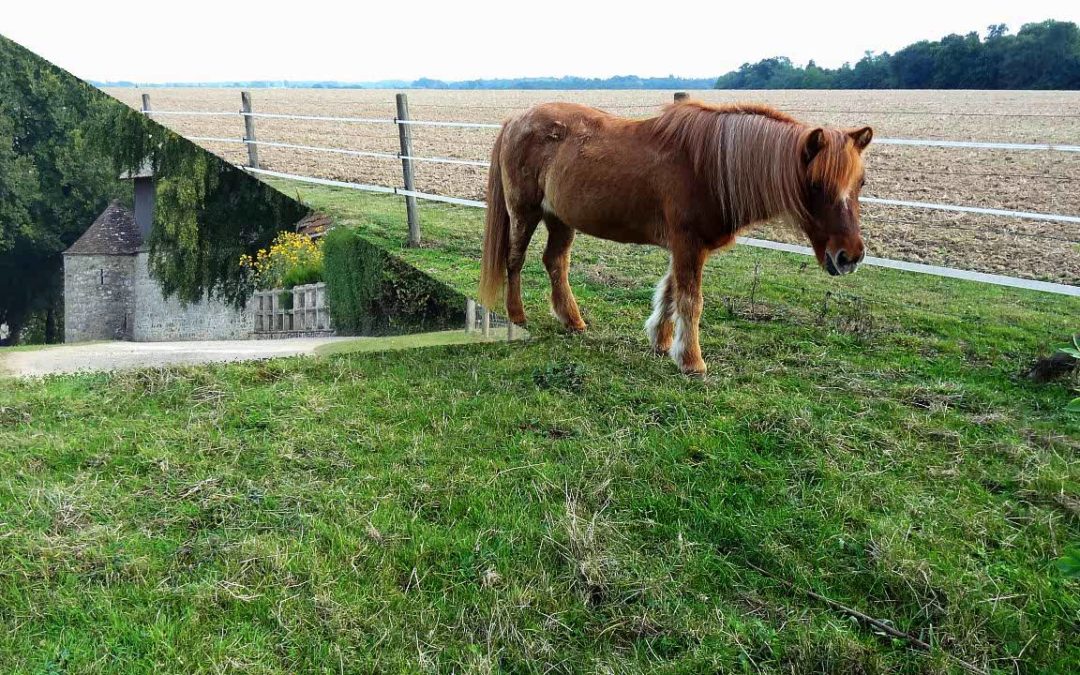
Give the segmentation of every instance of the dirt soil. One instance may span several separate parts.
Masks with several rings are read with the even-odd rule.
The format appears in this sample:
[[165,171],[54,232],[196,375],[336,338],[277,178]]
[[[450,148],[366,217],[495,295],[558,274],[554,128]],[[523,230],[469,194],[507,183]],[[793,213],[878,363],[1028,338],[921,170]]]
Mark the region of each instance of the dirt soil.
[[[872,124],[878,137],[1041,143],[1080,144],[1080,92],[888,91],[700,91],[691,95],[712,102],[752,101],[767,102],[809,123],[845,126]],[[868,196],[1080,216],[1080,153],[1056,151],[1005,151],[876,145],[868,152]],[[1080,285],[1080,225],[940,212],[863,204],[864,228],[872,255]],[[383,118],[387,124],[360,124],[258,118],[256,131],[260,140],[393,153],[399,150],[392,91],[376,90],[279,90],[255,90],[255,112]],[[411,118],[415,120],[497,122],[537,102],[570,99],[631,117],[650,116],[671,100],[671,91],[409,91]],[[395,186],[401,183],[400,162],[281,148],[259,147],[263,168],[332,179]],[[414,155],[487,161],[496,130],[413,126]],[[488,170],[480,167],[424,163],[415,165],[418,190],[482,200]],[[238,89],[152,89],[150,99],[155,110],[238,111],[240,98]],[[243,137],[242,118],[160,116],[158,120],[186,136]],[[244,146],[207,142],[202,144],[235,164],[247,162]],[[137,108],[140,89],[111,89],[109,93]],[[790,242],[799,239],[777,227],[764,227],[757,235]]]

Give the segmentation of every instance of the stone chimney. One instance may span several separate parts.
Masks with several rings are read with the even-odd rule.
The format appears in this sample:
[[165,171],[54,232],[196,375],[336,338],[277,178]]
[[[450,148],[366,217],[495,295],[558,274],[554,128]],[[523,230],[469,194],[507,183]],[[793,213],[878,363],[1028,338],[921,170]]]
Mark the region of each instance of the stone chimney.
[[154,218],[155,198],[155,181],[151,164],[146,161],[136,172],[121,174],[120,179],[133,181],[134,195],[134,217],[144,243],[148,241]]

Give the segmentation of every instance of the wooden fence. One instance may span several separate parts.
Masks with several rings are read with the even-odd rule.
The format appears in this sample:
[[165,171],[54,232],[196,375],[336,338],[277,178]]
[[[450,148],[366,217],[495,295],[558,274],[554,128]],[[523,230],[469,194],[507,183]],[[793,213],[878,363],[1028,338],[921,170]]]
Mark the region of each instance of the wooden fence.
[[486,308],[469,297],[466,301],[465,333],[475,332],[480,334],[484,337],[494,337],[503,329],[507,340],[513,340],[524,336],[524,333],[511,322]]
[[254,332],[256,337],[326,337],[334,334],[326,298],[326,283],[317,283],[297,286],[292,289],[275,289],[256,291],[251,299],[251,305],[255,326]]
[[[407,95],[397,94],[395,115],[391,117],[368,118],[307,114],[259,113],[254,110],[250,92],[242,92],[240,112],[187,110],[155,111],[150,107],[149,94],[143,94],[142,113],[154,116],[241,116],[244,121],[244,136],[228,138],[189,136],[189,140],[213,143],[234,143],[244,145],[248,151],[248,164],[243,168],[253,173],[303,182],[380,193],[404,196],[409,228],[408,246],[421,245],[421,226],[417,203],[421,200],[482,208],[486,208],[485,202],[417,191],[413,179],[413,167],[415,162],[427,162],[488,167],[488,161],[412,155],[411,131],[412,126],[500,129],[501,124],[459,121],[414,120],[410,117]],[[403,187],[363,184],[274,171],[261,168],[258,156],[258,145],[402,162]],[[265,118],[396,126],[400,144],[399,152],[374,151],[304,145],[274,141],[261,141],[256,138],[255,119]],[[1080,297],[1080,287],[1072,285],[868,256],[864,262],[868,265],[1005,286]],[[954,204],[911,201],[861,196],[863,203],[914,209],[1075,224],[1080,224],[1080,216],[1022,211]],[[1080,153],[1080,144],[1034,143],[1015,143],[930,139],[874,138],[874,144],[1011,151],[1035,151]],[[801,255],[813,255],[812,248],[759,239],[740,237],[739,242],[751,246],[780,250]],[[1048,238],[1040,233],[1014,230],[1006,233],[1010,236]],[[686,92],[676,92],[675,101],[686,99]]]
[[[330,316],[326,295],[326,283],[297,286],[290,290],[280,289],[263,290],[254,292],[250,305],[254,319],[254,337],[259,338],[309,337],[329,337],[335,333]],[[504,318],[490,311],[470,298],[466,300],[465,315],[465,331],[479,334],[486,338],[514,340],[525,337],[525,333]]]

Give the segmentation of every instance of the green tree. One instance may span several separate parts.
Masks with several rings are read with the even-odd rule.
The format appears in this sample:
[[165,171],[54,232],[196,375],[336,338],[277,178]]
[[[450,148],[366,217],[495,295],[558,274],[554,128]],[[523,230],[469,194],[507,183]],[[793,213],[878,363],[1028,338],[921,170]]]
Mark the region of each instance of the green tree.
[[1041,23],[1024,25],[1014,37],[1003,39],[1009,42],[1004,54],[1000,84],[1002,88],[1031,89],[1080,89],[1080,29],[1074,23],[1049,20]]
[[974,31],[964,36],[954,34],[947,36],[940,41],[934,56],[934,68],[931,80],[931,87],[937,89],[992,89],[996,83],[996,69],[990,60],[987,48]]
[[44,340],[57,341],[63,302],[59,277],[62,262],[60,253],[72,244],[111,199],[123,193],[107,157],[88,147],[86,131],[95,97],[104,95],[7,39],[0,37],[0,323],[8,323],[10,332],[6,342],[17,342],[22,328],[33,314],[41,314]]
[[937,41],[921,41],[907,46],[891,55],[868,52],[853,66],[846,63],[837,69],[821,69],[812,61],[804,68],[794,67],[786,57],[774,57],[754,63],[747,63],[717,79],[716,87],[734,89],[765,88],[855,88],[866,89],[889,88],[922,89],[1080,89],[1080,29],[1074,23],[1049,20],[1041,23],[1024,25],[1015,36],[1009,36],[1006,24],[989,25],[984,40],[974,31],[965,35],[949,35]]
[[887,53],[876,55],[868,50],[862,59],[857,62],[851,73],[851,77],[848,83],[849,88],[864,89],[880,89],[893,87],[893,79],[889,63],[891,56]]
[[717,88],[745,89],[765,89],[798,88],[799,82],[796,76],[796,69],[788,57],[773,57],[753,64],[745,63],[738,70],[721,77],[717,82]]
[[908,89],[922,89],[932,87],[934,73],[937,61],[936,56],[938,44],[925,41],[921,41],[901,49],[894,55],[891,66],[894,74],[894,80],[899,88]]
[[12,120],[5,116],[0,116],[0,255],[12,249],[20,238],[33,235],[30,225],[30,208],[35,192],[37,180],[35,168],[29,157],[18,154],[14,149],[14,132]]
[[820,68],[812,58],[804,70],[800,88],[807,89],[822,89],[835,87],[835,76],[833,72]]

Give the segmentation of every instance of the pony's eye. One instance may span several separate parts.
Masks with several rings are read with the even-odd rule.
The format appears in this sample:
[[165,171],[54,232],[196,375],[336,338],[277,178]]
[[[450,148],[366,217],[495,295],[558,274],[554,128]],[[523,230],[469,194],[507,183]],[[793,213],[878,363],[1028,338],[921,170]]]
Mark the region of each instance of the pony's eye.
[[861,180],[860,184],[860,188],[865,186],[867,183],[866,179],[864,176]]

